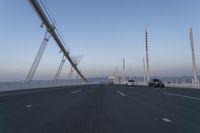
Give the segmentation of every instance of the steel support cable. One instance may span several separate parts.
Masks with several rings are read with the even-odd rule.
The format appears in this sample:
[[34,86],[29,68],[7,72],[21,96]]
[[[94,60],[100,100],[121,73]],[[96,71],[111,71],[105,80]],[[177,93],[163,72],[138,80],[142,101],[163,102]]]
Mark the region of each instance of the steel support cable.
[[43,49],[42,47],[41,52],[36,63],[35,64],[34,69],[33,67],[33,71],[30,77],[30,82],[32,80],[38,67],[41,60],[43,54],[46,48],[47,44],[48,43],[44,43],[43,45]]
[[61,72],[65,62],[67,58],[64,56],[64,59],[63,59],[61,67],[59,72],[58,73],[58,79],[59,77]]
[[33,63],[30,69],[26,78],[26,82],[27,81],[33,80],[32,79],[38,66],[44,52],[46,48],[48,41],[50,38],[50,36],[46,30],[45,35],[38,51],[35,58]]
[[80,78],[79,77],[78,73],[76,73],[76,79]]
[[62,63],[59,70],[58,71],[57,75],[56,80],[58,80],[61,72],[62,70],[62,68],[64,64],[64,62],[62,62]]
[[54,80],[55,82],[58,78],[58,74],[60,70],[62,65],[62,60],[61,62],[55,75]]
[[44,48],[43,44],[42,44],[37,54],[36,58],[35,58],[30,70],[27,76],[26,80],[30,80],[30,77],[32,77],[33,72],[35,68],[39,58],[40,58],[40,57],[42,50],[43,48],[44,50],[43,46]]
[[54,81],[57,81],[59,77],[59,73],[61,72],[62,64],[63,64],[62,61],[59,67],[55,76]]
[[49,35],[46,36],[48,37],[43,40],[45,40],[43,44],[43,49],[42,47],[41,52],[35,66],[33,70],[33,72],[30,78],[30,80],[32,80],[34,75],[35,75],[35,73],[38,67],[42,57],[46,48],[48,42],[51,36]]
[[66,56],[65,58],[64,54],[60,64],[55,76],[54,81],[58,80],[59,77],[62,70],[64,64],[66,60]]
[[54,21],[55,21],[55,20],[51,11],[46,1],[47,0],[43,0],[46,6],[47,10],[50,14],[50,15]]
[[[55,20],[52,14],[49,14],[50,11],[49,11],[47,4],[46,4],[46,1],[45,4],[46,4],[46,7],[45,7],[44,3],[42,2],[42,0],[39,0],[49,19],[50,19],[51,23],[54,23],[55,22]],[[47,7],[47,8],[46,8]]]
[[65,42],[62,38],[64,38],[62,33],[60,29],[56,23],[55,21],[56,28],[57,26],[56,31],[57,33],[63,43],[65,48],[69,50],[69,47],[66,46],[67,42],[66,44],[66,40]]
[[29,80],[31,75],[32,75],[33,71],[33,70],[38,59],[41,52],[41,49],[43,49],[43,42],[40,46],[40,47],[33,62],[30,69],[26,78],[27,82]]
[[54,29],[58,31],[57,32],[64,45],[66,49],[70,49],[65,45],[67,44],[65,40],[61,39],[64,38],[62,33],[54,18],[52,13],[48,6],[47,2],[45,1],[47,0],[42,0],[45,2],[41,2],[43,1],[41,0],[40,1],[47,14],[51,20],[54,25],[55,27],[56,25],[56,29]]
[[32,80],[37,68],[38,68],[38,66],[43,54],[46,47],[47,43],[42,43],[42,48],[41,48],[39,53],[38,56],[38,57],[35,63],[29,78],[29,82],[30,81]]
[[40,0],[40,2],[42,6],[45,11],[51,22],[51,24],[52,22],[55,27],[56,25],[56,29],[55,30],[63,43],[65,47],[65,48],[69,49],[66,45],[67,43],[61,38],[64,38],[61,31],[54,18],[51,11],[48,6],[45,0],[44,1],[43,3],[42,0]]
[[[83,57],[81,56],[76,56],[78,57],[73,57],[73,60],[75,63],[77,67]],[[71,66],[71,70],[69,74],[68,79],[70,79],[72,77],[74,70],[73,66],[72,68]],[[76,59],[75,60],[75,58],[76,58]],[[78,73],[77,72],[77,74],[78,74]]]
[[[79,74],[77,73],[76,72],[75,79],[78,79],[79,78]],[[73,76],[74,69],[73,71],[70,78]]]
[[46,31],[42,42],[38,51],[34,60],[30,69],[26,78],[27,81],[31,79],[30,78],[33,72],[34,66],[35,68],[36,62],[37,62],[39,57],[41,54],[42,50],[44,46],[43,44],[44,44],[45,39],[47,36],[48,32]]
[[33,64],[33,68],[31,70],[31,74],[29,76],[29,80],[31,80],[34,74],[34,72],[40,59],[41,59],[42,55],[43,52],[46,47],[45,44],[45,40],[48,34],[48,32],[45,32],[45,35],[40,48],[37,55],[35,59],[35,62]]
[[73,75],[74,67],[71,67],[70,73],[69,74],[68,79],[71,79],[72,75]]

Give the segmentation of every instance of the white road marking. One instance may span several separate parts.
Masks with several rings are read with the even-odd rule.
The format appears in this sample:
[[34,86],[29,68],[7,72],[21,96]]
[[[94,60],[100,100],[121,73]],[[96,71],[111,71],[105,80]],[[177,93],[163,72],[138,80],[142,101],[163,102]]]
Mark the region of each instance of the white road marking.
[[176,96],[181,97],[187,98],[195,100],[200,100],[200,98],[196,97],[189,96],[178,94],[166,92],[163,92],[164,94]]
[[123,96],[127,96],[126,95],[118,90],[117,89],[117,93],[118,93]]
[[75,93],[82,91],[81,89],[79,90],[73,91],[71,92],[72,94]]
[[33,106],[31,104],[27,104],[25,107],[28,108]]
[[172,123],[172,120],[171,120],[167,118],[162,118],[163,121],[167,123]]

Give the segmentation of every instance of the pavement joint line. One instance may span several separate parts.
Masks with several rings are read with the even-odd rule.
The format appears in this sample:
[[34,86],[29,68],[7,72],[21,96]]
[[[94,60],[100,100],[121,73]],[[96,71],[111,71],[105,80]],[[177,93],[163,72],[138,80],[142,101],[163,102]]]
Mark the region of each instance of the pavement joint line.
[[163,121],[167,123],[172,123],[172,120],[171,120],[167,118],[162,118]]
[[82,91],[81,89],[78,90],[70,92],[73,93],[71,94],[76,93]]
[[30,104],[25,105],[26,108],[29,108],[33,106]]
[[118,90],[116,92],[121,95],[123,96],[127,96],[125,94]]
[[178,94],[166,92],[163,92],[164,94],[169,95],[173,95],[174,96],[187,98],[195,100],[200,100],[200,98],[196,97],[189,96]]

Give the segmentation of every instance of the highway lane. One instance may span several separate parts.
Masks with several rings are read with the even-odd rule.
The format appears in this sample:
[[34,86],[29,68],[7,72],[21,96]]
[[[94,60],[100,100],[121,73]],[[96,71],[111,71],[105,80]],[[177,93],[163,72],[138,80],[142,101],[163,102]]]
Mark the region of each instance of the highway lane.
[[[195,133],[200,131],[200,99],[193,99],[186,97],[181,97],[179,96],[180,92],[181,89],[173,88],[154,88],[140,87],[130,88],[126,87],[118,88],[121,92],[125,94],[127,98],[131,100],[133,104],[137,104],[140,111],[145,110],[145,112],[149,114],[148,116],[152,116],[155,120],[166,123],[168,120],[168,125],[164,125],[163,129],[168,132],[186,132],[190,133],[195,132]],[[190,96],[191,94],[190,89],[185,92],[180,95],[185,96]],[[196,93],[192,95],[199,95],[200,91],[200,90],[191,90],[195,92]],[[169,95],[164,92],[168,92],[171,94],[175,94],[173,95]],[[166,118],[168,119],[166,122]],[[164,127],[167,126],[166,128]]]
[[43,89],[20,91],[8,92],[0,93],[0,133],[77,133],[134,133],[132,132],[141,133],[151,132],[156,133],[200,133],[200,98],[200,90],[194,89],[157,88],[139,87],[131,87],[119,85],[103,85],[91,85]]

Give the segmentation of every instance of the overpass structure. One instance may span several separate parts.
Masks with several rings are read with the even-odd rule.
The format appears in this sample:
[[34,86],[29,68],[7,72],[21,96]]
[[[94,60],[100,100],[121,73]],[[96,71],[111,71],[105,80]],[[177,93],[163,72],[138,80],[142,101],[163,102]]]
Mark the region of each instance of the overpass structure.
[[[77,66],[78,64],[77,62],[71,55],[68,48],[66,48],[65,42],[60,33],[54,19],[50,16],[48,11],[44,3],[40,0],[28,0],[30,4],[37,14],[41,20],[42,22],[42,27],[45,26],[46,30],[46,32],[40,48],[37,54],[29,72],[26,78],[26,81],[31,81],[40,62],[41,58],[43,54],[47,44],[51,36],[53,38],[63,54],[64,61],[65,60],[67,59],[71,65],[71,66],[83,80],[87,82],[87,80],[78,68]],[[59,65],[59,72],[57,72],[55,78],[57,79],[59,75],[60,74],[58,74],[61,70],[64,62],[62,58],[61,65],[60,67]]]

